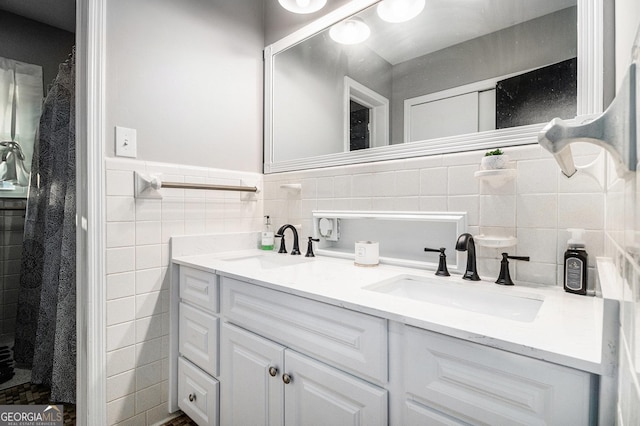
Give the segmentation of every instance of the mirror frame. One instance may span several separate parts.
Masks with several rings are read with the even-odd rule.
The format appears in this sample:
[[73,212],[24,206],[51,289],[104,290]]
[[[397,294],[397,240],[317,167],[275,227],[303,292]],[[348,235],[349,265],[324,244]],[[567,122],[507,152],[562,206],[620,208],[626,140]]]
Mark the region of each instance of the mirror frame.
[[[265,48],[264,55],[265,60],[264,83],[265,87],[264,120],[264,174],[397,159],[529,144],[538,143],[537,135],[546,123],[453,136],[408,143],[402,143],[349,152],[344,152],[284,161],[274,161],[273,111],[274,83],[273,79],[274,56],[279,53],[328,28],[334,24],[379,2],[381,0],[354,0],[350,2]],[[604,67],[603,58],[604,35],[603,0],[577,0],[578,14],[577,31],[578,90],[577,97],[577,117],[566,122],[582,122],[603,111],[603,71]]]

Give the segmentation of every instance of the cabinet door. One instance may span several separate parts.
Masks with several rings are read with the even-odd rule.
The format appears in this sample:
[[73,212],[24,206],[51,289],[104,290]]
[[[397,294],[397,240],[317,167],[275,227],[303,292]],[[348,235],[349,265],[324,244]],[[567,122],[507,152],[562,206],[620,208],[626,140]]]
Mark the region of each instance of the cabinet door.
[[284,394],[282,375],[284,364],[284,347],[240,328],[226,323],[222,325],[221,340],[221,424],[227,426],[268,425],[275,426],[283,424]]
[[285,424],[289,426],[300,425],[311,426],[315,425],[322,426],[330,425],[337,426],[357,425],[366,426],[387,425],[387,410],[388,404],[387,391],[348,374],[306,357],[291,350],[287,350],[285,357],[286,372],[291,378],[290,384],[285,385]]
[[488,425],[590,425],[592,380],[590,374],[580,371],[411,327],[406,327],[405,363],[404,381],[406,387],[405,424],[454,424],[458,421],[465,424]]

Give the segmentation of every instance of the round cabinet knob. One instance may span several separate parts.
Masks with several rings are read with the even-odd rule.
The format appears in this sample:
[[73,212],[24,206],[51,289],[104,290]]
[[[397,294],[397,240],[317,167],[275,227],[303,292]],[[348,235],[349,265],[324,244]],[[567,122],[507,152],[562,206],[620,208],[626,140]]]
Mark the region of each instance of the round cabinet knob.
[[287,384],[291,383],[292,379],[290,378],[292,377],[287,374],[283,374],[282,378],[284,383]]
[[196,395],[194,394],[189,394],[188,398],[190,402],[192,402],[196,400]]
[[271,377],[275,377],[276,376],[278,372],[277,368],[273,367],[270,367],[269,370],[268,370]]

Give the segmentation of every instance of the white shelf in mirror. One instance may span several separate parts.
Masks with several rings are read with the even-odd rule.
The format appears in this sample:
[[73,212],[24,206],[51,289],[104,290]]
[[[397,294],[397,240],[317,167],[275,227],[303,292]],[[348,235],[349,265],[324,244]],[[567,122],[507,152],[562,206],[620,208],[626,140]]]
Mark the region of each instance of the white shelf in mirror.
[[474,175],[477,179],[483,180],[493,187],[498,187],[503,185],[507,182],[515,178],[517,174],[517,169],[504,168],[506,169],[502,169],[480,170],[475,172]]
[[512,236],[508,237],[492,236],[481,234],[474,237],[475,243],[479,246],[490,248],[505,248],[515,246],[517,243],[517,238]]

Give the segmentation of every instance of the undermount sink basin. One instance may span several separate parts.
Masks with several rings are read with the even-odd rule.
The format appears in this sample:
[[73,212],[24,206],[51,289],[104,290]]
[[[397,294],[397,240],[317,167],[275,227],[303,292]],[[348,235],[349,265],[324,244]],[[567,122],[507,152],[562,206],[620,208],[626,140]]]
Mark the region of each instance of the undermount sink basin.
[[294,265],[308,262],[313,258],[308,258],[301,255],[277,254],[268,254],[246,255],[224,258],[220,260],[231,262],[241,262],[248,267],[259,267],[263,269],[271,269],[281,267]]
[[364,287],[363,289],[402,298],[421,301],[464,310],[522,322],[530,322],[534,320],[544,300],[542,296],[523,294],[506,294],[499,289],[475,288],[473,282],[461,284],[440,278],[433,278],[404,275]]

